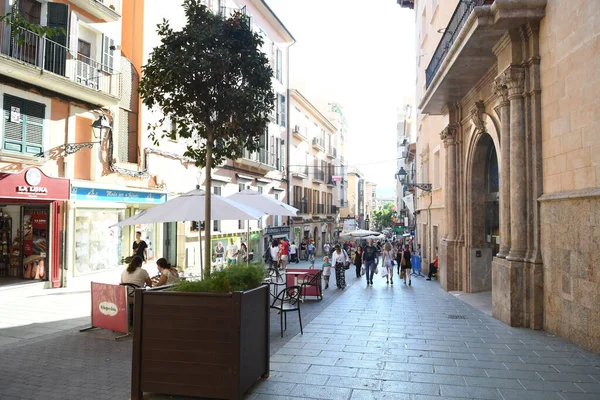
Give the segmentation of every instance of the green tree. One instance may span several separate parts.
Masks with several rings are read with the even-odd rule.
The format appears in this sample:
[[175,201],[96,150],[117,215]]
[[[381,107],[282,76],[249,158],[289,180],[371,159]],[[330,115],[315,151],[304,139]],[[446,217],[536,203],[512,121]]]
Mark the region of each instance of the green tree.
[[377,230],[380,231],[384,229],[392,226],[392,220],[393,212],[392,207],[395,205],[391,202],[389,202],[384,204],[381,210],[374,210],[373,215],[374,223]]
[[[153,50],[147,63],[143,68],[139,91],[143,102],[147,107],[161,112],[163,116],[156,124],[148,126],[151,138],[157,146],[164,137],[188,139],[188,145],[184,155],[195,160],[196,166],[206,168],[205,252],[204,265],[206,277],[210,274],[211,248],[210,242],[211,220],[210,216],[211,170],[214,165],[220,165],[224,160],[241,158],[244,149],[255,152],[259,147],[259,136],[264,133],[275,102],[271,84],[272,70],[265,55],[260,49],[263,43],[259,35],[251,31],[248,18],[239,12],[226,19],[210,12],[199,0],[183,0],[187,24],[180,30],[175,31],[165,19],[159,26],[157,31],[162,43]],[[162,128],[168,119],[175,130],[167,131]]]

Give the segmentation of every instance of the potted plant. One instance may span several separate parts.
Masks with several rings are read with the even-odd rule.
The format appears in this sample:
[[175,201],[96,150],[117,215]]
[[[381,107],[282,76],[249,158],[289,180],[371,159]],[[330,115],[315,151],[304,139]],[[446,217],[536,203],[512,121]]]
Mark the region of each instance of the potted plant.
[[267,377],[269,372],[269,288],[263,282],[267,272],[261,262],[248,265],[235,265],[221,271],[213,272],[207,280],[192,282],[183,281],[167,290],[135,290],[135,300],[131,399],[141,399],[144,392],[215,398],[239,399],[260,377]]

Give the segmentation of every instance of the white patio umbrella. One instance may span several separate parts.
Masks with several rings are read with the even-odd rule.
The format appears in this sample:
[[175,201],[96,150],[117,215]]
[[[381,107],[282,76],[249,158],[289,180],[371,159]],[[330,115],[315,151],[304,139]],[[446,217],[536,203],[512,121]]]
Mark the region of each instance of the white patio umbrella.
[[341,233],[340,236],[345,237],[362,238],[366,238],[370,236],[378,236],[382,234],[379,232],[372,231],[368,230],[362,230],[358,230],[350,231],[346,231]]
[[[170,200],[164,203],[143,211],[136,215],[124,220],[112,226],[124,226],[142,224],[189,221],[205,221],[205,191],[200,189],[196,189]],[[256,209],[239,203],[231,199],[214,194],[211,194],[211,220],[243,220],[258,219],[265,215],[265,212]],[[200,249],[200,266],[202,271],[202,261],[201,232],[199,229],[198,234],[198,238]]]
[[[164,203],[141,212],[112,226],[124,226],[142,224],[187,221],[205,221],[205,191],[200,189],[195,189],[168,201]],[[212,194],[211,201],[211,220],[241,220],[258,219],[265,215],[265,212],[237,202],[231,199],[214,194]]]
[[[269,196],[250,189],[248,189],[229,196],[227,198],[259,210],[264,212],[268,215],[279,216],[297,216],[298,209]],[[247,222],[247,241],[249,246],[250,236],[250,224]]]

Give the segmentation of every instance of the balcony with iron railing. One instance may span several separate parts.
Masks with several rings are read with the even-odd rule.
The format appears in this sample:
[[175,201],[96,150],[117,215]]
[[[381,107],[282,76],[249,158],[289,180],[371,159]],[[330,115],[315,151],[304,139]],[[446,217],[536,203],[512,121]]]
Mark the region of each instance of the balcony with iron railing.
[[299,214],[308,214],[308,206],[307,202],[299,201],[294,201],[294,202],[293,206],[299,210],[298,213]]
[[258,151],[252,152],[244,149],[242,161],[249,162],[256,166],[263,167],[267,169],[276,170],[280,169],[280,164],[278,155],[274,153],[269,152],[264,149],[259,149]]
[[418,106],[425,114],[440,115],[448,104],[457,103],[465,96],[498,61],[494,48],[500,39],[509,31],[520,27],[528,21],[538,21],[545,16],[545,2],[518,2],[487,0],[460,0],[457,5],[446,27],[439,31],[443,33],[425,71],[425,91]]
[[331,145],[327,145],[326,147],[326,151],[325,152],[327,157],[331,159],[335,158],[334,157],[334,150],[332,146]]
[[319,203],[317,205],[316,211],[317,209],[317,214],[325,214],[325,204]]
[[318,137],[313,137],[312,141],[312,145],[314,149],[322,151],[325,151],[325,146],[324,141],[322,138]]
[[11,32],[11,28],[3,20],[0,24],[0,74],[46,89],[94,104],[105,106],[117,105],[120,99],[121,83],[121,74],[114,71],[112,67],[80,54],[75,54],[67,47],[41,36],[34,32],[17,27],[15,34]]
[[114,22],[118,21],[122,14],[122,0],[69,0],[73,5],[78,7],[92,15],[106,22]]
[[313,172],[313,180],[316,181],[324,182],[324,177],[325,175],[323,170],[315,168]]
[[306,137],[304,132],[302,132],[303,130],[301,126],[299,125],[294,125],[292,131],[293,138],[294,137],[304,141],[307,141],[307,137]]
[[309,175],[309,171],[308,166],[302,165],[297,165],[293,166],[290,166],[290,169],[293,176],[304,179],[308,177]]
[[339,209],[337,206],[333,205],[332,204],[329,208],[329,210],[328,214],[336,215],[338,213]]

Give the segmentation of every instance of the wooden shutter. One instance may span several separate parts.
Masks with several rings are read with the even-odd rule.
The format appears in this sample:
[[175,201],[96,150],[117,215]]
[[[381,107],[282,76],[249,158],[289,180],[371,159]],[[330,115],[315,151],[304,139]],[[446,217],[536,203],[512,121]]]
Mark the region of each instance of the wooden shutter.
[[111,47],[114,46],[114,40],[111,38],[103,34],[102,41],[102,71],[103,71],[109,74],[113,74],[114,66],[114,61],[113,50],[111,50]]
[[46,40],[44,60],[44,68],[51,72],[64,76],[66,71],[67,51],[67,38],[66,34],[68,27],[69,12],[68,5],[51,2],[47,4],[47,26],[51,28],[62,28],[64,32],[52,36],[50,39]]
[[[45,114],[45,104],[29,101],[12,95],[4,94],[4,124],[3,149],[8,151],[26,154],[36,155],[43,152],[43,129]],[[12,120],[11,115],[12,106],[18,108],[20,116],[18,121]]]

